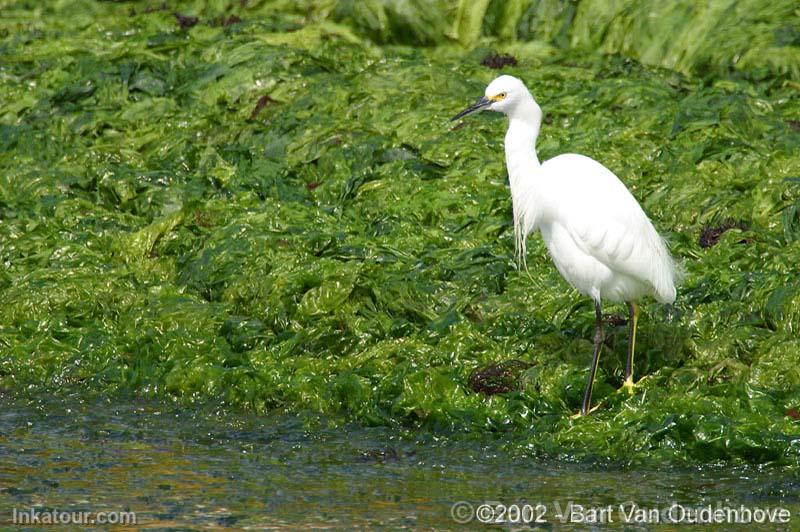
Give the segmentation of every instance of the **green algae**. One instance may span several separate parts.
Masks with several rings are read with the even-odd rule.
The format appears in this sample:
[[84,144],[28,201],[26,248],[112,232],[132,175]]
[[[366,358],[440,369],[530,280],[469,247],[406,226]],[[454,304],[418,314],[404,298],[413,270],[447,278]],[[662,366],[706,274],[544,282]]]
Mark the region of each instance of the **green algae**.
[[[371,34],[342,2],[330,17],[302,16],[290,6],[258,2],[237,11],[240,21],[217,24],[225,3],[183,3],[180,10],[198,23],[181,27],[172,11],[132,4],[84,2],[79,8],[56,2],[37,7],[7,2],[0,34],[0,215],[0,298],[0,385],[11,390],[129,392],[160,398],[222,402],[259,411],[318,412],[367,424],[511,434],[541,455],[639,461],[775,463],[800,466],[800,424],[791,414],[800,404],[800,281],[800,216],[800,101],[792,73],[772,69],[722,78],[730,65],[722,60],[709,75],[691,77],[615,55],[597,56],[559,46],[559,40],[484,44],[470,51],[452,47],[380,47],[370,41],[409,44],[391,35],[407,35],[394,10],[378,14]],[[648,376],[634,397],[613,393],[623,380],[626,326],[611,326],[594,393],[602,408],[588,418],[575,420],[588,368],[593,312],[589,302],[565,286],[536,237],[529,242],[528,271],[515,269],[511,210],[502,152],[503,119],[483,116],[455,129],[448,121],[498,73],[479,64],[491,49],[514,53],[519,64],[503,71],[525,79],[547,114],[538,150],[544,159],[569,150],[598,158],[631,188],[681,261],[686,274],[674,308],[645,303],[637,344],[637,376]],[[515,390],[487,397],[468,388],[474,369],[512,359],[530,362]],[[697,242],[704,227],[741,221],[707,249]],[[441,22],[426,18],[411,43],[433,44]],[[487,13],[499,20],[506,16],[488,3]]]

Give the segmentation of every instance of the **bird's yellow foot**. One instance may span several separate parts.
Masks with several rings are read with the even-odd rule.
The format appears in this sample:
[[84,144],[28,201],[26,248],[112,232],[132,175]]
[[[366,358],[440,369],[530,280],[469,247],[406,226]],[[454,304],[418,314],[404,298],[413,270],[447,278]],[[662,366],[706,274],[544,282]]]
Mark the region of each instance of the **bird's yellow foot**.
[[633,395],[635,393],[636,389],[647,377],[647,376],[641,378],[638,382],[634,383],[632,377],[629,376],[623,383],[620,388],[617,392],[619,393],[623,391],[627,391],[629,395]]
[[569,417],[573,420],[578,419],[585,416],[590,414],[596,410],[600,407],[602,403],[600,403],[589,409],[589,411],[585,414],[584,415],[581,411]]

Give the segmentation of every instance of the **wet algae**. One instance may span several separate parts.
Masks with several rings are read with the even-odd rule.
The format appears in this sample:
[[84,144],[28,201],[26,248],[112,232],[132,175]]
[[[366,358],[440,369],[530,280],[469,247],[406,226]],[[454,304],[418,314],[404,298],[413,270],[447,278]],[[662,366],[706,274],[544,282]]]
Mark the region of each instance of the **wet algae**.
[[[783,55],[744,65],[709,47],[676,57],[634,36],[615,48],[613,22],[600,48],[609,55],[590,54],[584,1],[570,16],[558,2],[520,3],[515,26],[493,1],[485,3],[487,28],[460,12],[455,29],[443,30],[449,2],[417,20],[372,1],[374,18],[345,1],[329,14],[273,3],[182,2],[180,11],[161,4],[84,2],[4,2],[0,39],[0,386],[12,392],[45,393],[74,390],[226,404],[259,411],[312,412],[365,424],[475,433],[509,433],[538,455],[631,461],[775,463],[795,470],[800,464],[800,339],[800,130],[798,73],[782,63],[800,44],[785,20],[741,32],[766,31],[774,40],[758,40],[753,50],[780,47]],[[637,346],[637,374],[647,376],[636,396],[615,394],[624,370],[626,325],[612,322],[594,393],[603,406],[590,417],[574,420],[588,369],[593,313],[590,302],[566,287],[537,237],[529,241],[528,271],[517,269],[502,147],[503,119],[485,116],[454,128],[447,119],[476,97],[498,72],[480,63],[489,55],[514,57],[499,70],[525,79],[547,115],[538,150],[543,159],[568,151],[596,157],[621,177],[663,233],[686,273],[674,308],[645,301]],[[510,367],[497,394],[470,383],[482,368]],[[705,229],[724,226],[709,247],[699,243]],[[549,14],[539,34],[524,29]],[[479,44],[467,49],[446,39]]]

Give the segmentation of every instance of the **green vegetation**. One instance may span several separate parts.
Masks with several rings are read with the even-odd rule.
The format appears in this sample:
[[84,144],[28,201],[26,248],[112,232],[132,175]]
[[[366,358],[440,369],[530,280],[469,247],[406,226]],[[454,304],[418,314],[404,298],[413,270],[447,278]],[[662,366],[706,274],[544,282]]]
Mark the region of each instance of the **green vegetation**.
[[[315,412],[360,422],[486,433],[513,431],[519,443],[545,455],[631,460],[800,464],[800,278],[800,108],[797,10],[771,2],[713,2],[702,17],[676,2],[644,25],[642,12],[660,2],[618,3],[622,12],[598,12],[601,2],[504,2],[481,2],[483,19],[448,1],[428,11],[418,2],[329,2],[309,10],[290,2],[266,3],[189,2],[172,9],[136,2],[0,2],[0,386],[12,391],[132,393],[159,398],[224,402],[261,411]],[[502,70],[525,79],[547,114],[538,150],[544,159],[569,150],[595,157],[618,174],[642,203],[687,271],[674,309],[646,302],[637,343],[637,376],[649,375],[636,396],[615,394],[624,370],[626,326],[611,327],[594,394],[602,408],[585,420],[568,418],[578,409],[589,363],[594,310],[561,280],[537,237],[529,240],[528,272],[515,269],[511,208],[502,153],[503,119],[484,115],[454,129],[447,119],[476,98],[497,72],[479,64],[490,50],[514,54],[519,64]],[[506,392],[488,396],[468,388],[473,369],[519,358]]]

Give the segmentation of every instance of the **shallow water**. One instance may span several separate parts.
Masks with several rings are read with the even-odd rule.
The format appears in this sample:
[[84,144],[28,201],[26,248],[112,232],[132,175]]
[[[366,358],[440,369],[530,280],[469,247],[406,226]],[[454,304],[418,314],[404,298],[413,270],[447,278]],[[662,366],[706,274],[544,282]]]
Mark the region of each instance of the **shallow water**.
[[[540,517],[543,526],[585,528],[578,520],[591,518],[588,509],[613,506],[606,518],[618,524],[624,517],[618,506],[630,500],[642,508],[666,509],[676,502],[685,510],[709,505],[736,508],[785,508],[791,515],[787,528],[800,519],[799,480],[770,469],[699,468],[695,469],[631,469],[619,466],[549,461],[533,458],[509,439],[423,433],[397,429],[330,425],[320,421],[198,407],[181,407],[150,402],[22,401],[7,399],[0,421],[0,523],[11,524],[13,510],[112,512],[135,512],[138,526],[150,528],[249,528],[386,526],[391,528],[456,527],[451,511],[455,502],[466,501],[475,509],[487,500],[498,518],[501,510],[496,504],[531,506],[526,519]],[[650,522],[642,528],[671,529],[677,525]],[[572,502],[574,511],[558,514]]]

